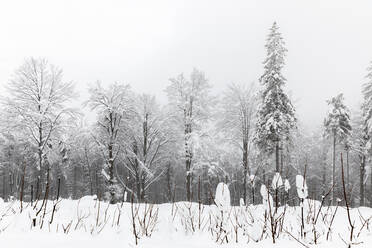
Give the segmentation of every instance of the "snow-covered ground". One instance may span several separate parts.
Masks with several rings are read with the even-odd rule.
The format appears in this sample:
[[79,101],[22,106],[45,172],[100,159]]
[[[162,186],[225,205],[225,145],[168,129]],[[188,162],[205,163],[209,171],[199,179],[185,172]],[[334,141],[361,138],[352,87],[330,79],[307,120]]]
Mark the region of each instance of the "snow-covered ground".
[[[320,213],[316,224],[313,224],[320,206],[320,202],[306,200],[304,204],[304,234],[301,239],[301,207],[281,207],[276,212],[269,206],[264,205],[229,207],[205,206],[194,203],[181,202],[156,205],[126,203],[113,205],[103,202],[99,202],[91,195],[78,200],[60,200],[57,204],[52,223],[51,218],[55,201],[48,201],[46,212],[43,208],[36,217],[36,226],[32,227],[33,219],[42,204],[40,200],[35,208],[28,203],[24,203],[22,213],[19,201],[7,202],[0,201],[0,247],[36,247],[40,248],[79,247],[104,247],[110,245],[125,247],[135,247],[135,237],[133,233],[133,216],[135,216],[135,226],[138,237],[138,247],[179,247],[183,248],[204,247],[248,247],[273,247],[347,247],[350,242],[350,231],[346,209],[340,206],[337,210],[332,226],[331,223],[336,207],[323,207]],[[372,232],[369,219],[372,215],[372,208],[363,207],[351,210],[351,219],[354,224],[353,243],[358,247],[372,247]],[[277,224],[274,245],[272,237],[272,225]],[[317,245],[314,244],[314,232],[317,238]],[[326,238],[329,229],[331,225],[328,242]],[[265,222],[265,211],[267,217]]]

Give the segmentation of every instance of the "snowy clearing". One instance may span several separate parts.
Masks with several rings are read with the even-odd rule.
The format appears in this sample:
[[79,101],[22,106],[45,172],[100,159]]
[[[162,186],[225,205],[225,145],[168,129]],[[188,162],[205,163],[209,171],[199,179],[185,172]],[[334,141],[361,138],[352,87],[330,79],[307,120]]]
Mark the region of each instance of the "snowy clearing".
[[[0,243],[5,247],[58,247],[80,247],[84,245],[88,247],[102,247],[108,244],[113,244],[125,247],[135,247],[134,225],[139,247],[248,247],[272,247],[331,247],[346,247],[349,242],[350,231],[348,224],[346,208],[339,206],[328,207],[324,206],[319,210],[321,203],[317,201],[305,200],[304,205],[304,234],[301,239],[301,207],[279,207],[277,212],[273,209],[266,211],[267,218],[265,222],[265,212],[266,207],[262,205],[226,207],[219,209],[216,205],[208,206],[195,203],[181,202],[156,205],[128,203],[109,204],[105,202],[99,202],[91,195],[78,200],[60,200],[56,205],[52,223],[50,223],[56,201],[48,201],[45,213],[43,208],[36,217],[35,228],[32,221],[41,205],[40,201],[35,209],[28,203],[24,203],[21,214],[20,201],[4,202],[0,203],[1,218],[0,223]],[[372,213],[372,208],[360,207],[351,210],[351,217],[354,222],[355,229],[352,243],[360,247],[370,247],[372,243],[372,234],[370,228]],[[279,223],[274,246],[272,238],[271,217]],[[319,217],[316,224],[313,223],[319,211]],[[317,239],[317,245],[313,244],[315,235]],[[327,241],[327,233],[330,239]]]

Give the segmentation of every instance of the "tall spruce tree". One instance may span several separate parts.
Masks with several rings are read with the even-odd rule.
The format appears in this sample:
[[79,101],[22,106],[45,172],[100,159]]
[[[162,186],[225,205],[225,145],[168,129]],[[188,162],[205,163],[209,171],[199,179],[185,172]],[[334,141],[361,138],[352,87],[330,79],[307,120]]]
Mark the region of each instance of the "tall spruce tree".
[[335,174],[336,152],[336,148],[337,142],[345,142],[351,134],[350,116],[348,108],[345,106],[343,94],[341,93],[327,102],[330,107],[329,112],[327,116],[324,121],[325,133],[326,137],[332,138],[333,142],[333,156],[332,179],[332,186],[333,184],[332,193],[332,200],[334,200],[334,193],[336,185],[335,184]]
[[267,50],[267,57],[264,62],[264,72],[260,79],[263,88],[261,92],[261,104],[258,111],[258,117],[255,140],[260,149],[270,154],[275,151],[275,160],[276,164],[275,168],[276,172],[280,172],[280,144],[286,142],[290,139],[290,131],[296,127],[296,123],[295,110],[289,98],[283,89],[286,80],[282,74],[282,69],[285,64],[284,58],[285,58],[287,50],[278,26],[275,21],[272,26],[265,46]]
[[367,69],[367,76],[366,74],[367,81],[363,86],[362,92],[364,97],[363,110],[363,117],[365,121],[366,127],[368,131],[369,135],[372,131],[372,61]]
[[359,159],[359,205],[364,207],[364,202],[365,196],[364,191],[366,167],[366,160],[368,148],[367,144],[369,137],[367,130],[367,126],[365,120],[365,106],[364,102],[361,106],[361,111],[356,112],[354,115],[355,117],[353,118],[352,125],[351,142],[353,151],[355,152]]
[[[367,69],[367,73],[366,77],[367,79],[366,83],[364,83],[363,87],[362,92],[364,99],[362,106],[362,116],[363,120],[362,124],[363,136],[363,143],[362,161],[360,170],[361,174],[360,178],[361,182],[361,190],[364,189],[364,178],[366,158],[368,151],[371,151],[372,117],[372,61]],[[361,198],[361,206],[364,202],[364,199]],[[372,182],[371,184],[371,190],[372,188]],[[364,197],[364,193],[363,196]]]

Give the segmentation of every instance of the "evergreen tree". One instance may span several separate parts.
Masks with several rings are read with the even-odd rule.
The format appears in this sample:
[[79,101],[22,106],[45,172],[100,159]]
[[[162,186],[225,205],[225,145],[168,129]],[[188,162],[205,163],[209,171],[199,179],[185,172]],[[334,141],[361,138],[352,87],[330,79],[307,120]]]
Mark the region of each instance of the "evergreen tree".
[[[361,198],[360,201],[360,205],[364,205],[364,183],[365,185],[364,179],[366,160],[366,156],[368,152],[371,148],[371,134],[372,130],[371,126],[372,114],[372,61],[367,69],[367,76],[366,74],[367,82],[363,86],[362,92],[364,99],[363,103],[361,107],[362,113],[362,120],[360,125],[361,127],[362,134],[360,134],[360,151],[361,156],[360,175],[360,194]],[[371,185],[372,188],[372,182]]]
[[296,123],[295,110],[289,98],[283,89],[286,80],[282,74],[282,69],[285,63],[284,60],[287,50],[284,45],[285,44],[278,30],[279,29],[275,21],[272,27],[271,27],[266,46],[267,52],[267,57],[264,62],[264,74],[261,76],[260,81],[263,87],[261,94],[261,104],[258,111],[258,117],[255,141],[259,148],[266,152],[271,153],[275,150],[276,165],[275,169],[278,173],[280,165],[279,157],[280,143],[290,140],[290,131],[296,127]]
[[352,149],[353,149],[358,157],[359,167],[360,185],[359,186],[359,205],[363,207],[365,198],[364,194],[365,188],[364,190],[365,180],[366,166],[367,144],[369,137],[367,131],[365,119],[365,109],[366,109],[364,104],[362,104],[360,112],[355,113],[352,123],[351,144]]
[[333,140],[333,156],[332,179],[332,183],[333,187],[332,192],[332,198],[334,201],[335,177],[336,148],[337,140],[340,142],[345,142],[350,135],[351,130],[349,110],[347,108],[344,103],[344,99],[343,94],[340,94],[328,101],[327,102],[330,107],[329,113],[328,114],[324,121],[325,133],[326,137],[331,137]]
[[364,97],[363,110],[362,108],[363,114],[363,118],[365,122],[366,127],[369,134],[372,132],[372,61],[367,69],[367,81],[363,86],[362,92]]

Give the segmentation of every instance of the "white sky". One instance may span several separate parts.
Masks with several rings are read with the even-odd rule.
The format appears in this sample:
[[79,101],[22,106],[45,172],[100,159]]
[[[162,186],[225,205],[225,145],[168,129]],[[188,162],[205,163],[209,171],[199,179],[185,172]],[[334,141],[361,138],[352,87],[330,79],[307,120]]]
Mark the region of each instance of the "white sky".
[[325,100],[343,91],[349,108],[356,108],[361,100],[361,85],[365,80],[366,68],[372,57],[372,1],[313,0],[301,1],[277,0],[267,1],[263,0],[219,1],[187,0],[183,1],[169,0],[123,0],[119,1],[109,0],[96,1],[90,0],[0,0],[0,85],[4,85],[9,79],[13,71],[29,56],[48,58],[50,62],[63,68],[66,81],[75,81],[83,99],[85,101],[87,84],[99,80],[106,84],[115,81],[130,83],[135,91],[155,94],[163,103],[165,98],[164,89],[168,83],[168,79],[182,72],[189,73],[193,67],[203,70],[218,92],[227,84],[232,82],[241,83],[257,82],[262,72],[262,62],[265,56],[264,46],[269,27],[275,19],[280,27],[289,51],[286,64],[285,75],[288,80],[287,87],[295,101],[300,120],[307,126],[314,127],[320,125],[324,117],[326,108]]

